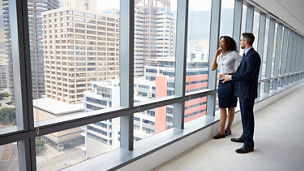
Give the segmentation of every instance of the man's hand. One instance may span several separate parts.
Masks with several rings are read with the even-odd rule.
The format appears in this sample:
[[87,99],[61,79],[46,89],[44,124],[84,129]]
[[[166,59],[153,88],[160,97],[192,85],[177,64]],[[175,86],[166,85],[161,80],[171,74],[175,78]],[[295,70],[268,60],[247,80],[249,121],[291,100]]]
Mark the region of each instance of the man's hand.
[[230,78],[231,76],[230,75],[220,74],[220,81],[221,79],[223,84],[224,83],[231,80]]

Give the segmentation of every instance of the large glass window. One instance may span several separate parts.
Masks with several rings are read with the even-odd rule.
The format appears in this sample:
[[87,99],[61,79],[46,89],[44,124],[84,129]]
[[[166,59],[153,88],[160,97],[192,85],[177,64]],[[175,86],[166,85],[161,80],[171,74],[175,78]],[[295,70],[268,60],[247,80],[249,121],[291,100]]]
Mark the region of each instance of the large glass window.
[[208,88],[208,71],[209,49],[210,23],[211,7],[211,0],[202,0],[204,1],[196,0],[189,1],[188,26],[188,31],[187,54],[186,79],[186,87],[185,85],[186,94]]
[[[145,111],[139,112],[141,107],[135,112],[133,107],[129,108],[120,108],[120,42],[120,2],[128,2],[123,0],[100,0],[96,1],[72,0],[27,0],[28,8],[24,8],[21,1],[4,0],[0,2],[0,135],[0,170],[19,170],[25,168],[24,164],[36,163],[38,170],[61,170],[115,149],[120,148],[121,135],[120,126],[121,113],[134,116],[133,124],[127,125],[131,122],[123,122],[124,126],[134,126],[129,128],[134,132],[134,136],[129,138],[135,142],[143,139],[173,128],[174,116],[179,116],[174,110],[174,103],[184,103],[184,122],[186,126],[192,123],[195,119],[205,117],[207,108],[207,96],[194,99],[182,97],[173,98],[175,82],[175,60],[177,5],[178,0],[135,0],[134,11],[134,28],[134,65],[134,103],[170,96],[169,101],[158,102],[151,104],[144,104]],[[208,69],[210,56],[209,51],[211,4],[213,0],[189,0],[188,21],[185,86],[186,94],[198,92],[208,87]],[[222,0],[221,12],[220,29],[220,35],[226,35],[231,36],[233,32],[233,18],[234,0]],[[269,21],[267,17],[265,34],[264,53],[262,57],[262,76],[265,77],[267,51],[268,43],[274,43],[274,51],[278,42],[268,42],[269,26]],[[255,11],[254,16],[253,32],[257,38],[253,47],[257,48],[260,15]],[[33,117],[26,118],[24,130],[10,134],[5,134],[9,131],[16,131],[16,127],[22,129],[22,116],[28,116],[29,106],[33,108]],[[29,38],[29,49],[17,40],[18,34],[10,36],[17,31],[22,31],[22,35]],[[245,31],[247,7],[243,5],[241,32]],[[32,105],[27,103],[27,99],[19,94],[26,95],[27,88],[32,88]],[[280,62],[281,74],[285,74],[287,49],[281,56],[286,58]],[[10,21],[12,9],[17,3],[18,20]],[[268,88],[268,82],[261,82],[261,97],[265,96],[264,87]],[[103,111],[108,111],[112,118],[100,121],[99,117],[104,117]],[[31,62],[31,68],[21,65],[18,54],[26,61],[22,64]],[[25,85],[24,80],[28,81],[27,75],[31,75],[32,86]],[[33,157],[32,151],[36,151],[36,158],[28,158],[25,162],[24,157]],[[24,9],[28,10],[28,17],[22,16]],[[29,51],[30,59],[22,54]],[[16,144],[20,137],[25,143]],[[21,22],[11,25],[17,28],[10,28],[11,22]],[[36,128],[32,129],[31,125],[34,120]],[[23,28],[22,23],[28,23],[28,27]],[[207,94],[215,94],[216,90],[212,90]],[[271,54],[274,65],[275,53]],[[276,23],[275,36],[279,27]],[[128,139],[124,139],[123,144],[128,143]],[[64,123],[63,119],[72,119]],[[108,110],[113,107],[118,111]],[[22,51],[17,48],[18,42]],[[26,37],[19,41],[27,41]],[[21,20],[28,18],[28,22]],[[284,79],[285,84],[289,82]],[[273,67],[271,71],[273,77]],[[218,105],[216,101],[216,110]]]
[[[221,13],[220,31],[220,36],[222,36],[224,35],[232,37],[233,29],[233,22],[234,10],[234,6],[235,0],[224,0],[223,2],[222,0]],[[236,41],[238,41],[237,39]]]
[[241,33],[245,32],[246,21],[247,13],[247,6],[245,5],[243,5],[242,14],[242,18],[241,29]]
[[[247,11],[247,6],[245,5],[243,5],[242,17],[241,28],[241,34],[245,32],[246,21]],[[240,48],[240,55],[242,56],[244,52],[244,51],[245,50]]]
[[33,103],[34,118],[36,122],[84,112],[115,107],[120,105],[119,68],[120,31],[119,0],[110,1],[102,0],[85,2],[87,1],[61,1],[57,0],[49,1],[40,0],[41,2],[28,1],[28,13],[31,60]]
[[35,140],[36,144],[36,150],[37,170],[45,171],[50,170],[60,170],[70,166],[94,157],[120,147],[120,118],[113,118],[113,119],[102,121],[95,123],[58,132],[56,132],[38,137],[37,136]]
[[17,146],[17,142],[12,143],[3,145],[0,146],[0,170],[7,171],[19,171],[18,151]]
[[173,127],[173,125],[174,105],[166,105],[168,106],[164,106],[153,109],[151,109],[141,112],[134,113],[134,141],[139,141],[143,139],[162,132]]
[[[277,31],[278,25],[279,24],[275,23],[275,29],[274,38],[273,47],[272,62],[271,77],[274,75],[274,70],[275,60],[279,60],[275,58],[276,54],[277,39]],[[280,46],[279,44],[278,46]]]
[[8,0],[4,0],[1,2],[0,19],[0,134],[3,133],[8,132],[10,127],[16,126],[16,125],[15,96],[14,74],[14,64],[18,61],[15,61],[17,57],[13,58],[12,53],[11,35],[10,18],[10,11],[9,4]]
[[206,115],[207,107],[207,97],[201,97],[203,98],[198,98],[189,100],[185,102],[185,106],[184,121],[187,122],[188,122]]
[[177,2],[176,0],[160,1],[156,1],[150,4],[150,1],[140,0],[135,2],[134,29],[134,96],[135,102],[144,101],[151,99],[164,97],[174,95],[175,64],[175,50],[176,28],[176,20]]
[[280,51],[281,56],[280,57],[279,66],[278,64],[279,70],[279,75],[282,75],[283,73],[282,68],[284,64],[282,63],[284,62],[283,57],[285,54],[284,50],[282,49],[284,49],[283,45],[285,40],[284,39],[284,34],[288,33],[287,32],[286,28],[285,27],[284,25],[282,28],[282,41]]
[[[115,0],[110,2],[106,0],[92,1],[63,1],[57,0],[47,1],[43,0],[33,1],[28,1],[28,15],[32,77],[33,107],[34,119],[38,127],[40,121],[47,120],[60,120],[61,116],[73,118],[73,116],[83,113],[120,106],[119,68],[120,58],[119,52],[120,48],[120,0]],[[36,138],[36,145],[43,144],[41,150],[36,148],[37,154],[37,166],[38,170],[58,170],[118,147],[120,145],[118,136],[120,127],[119,118],[115,118],[84,126],[45,135]]]
[[269,41],[268,43],[269,27],[269,18],[266,18],[266,21],[265,34],[264,49],[262,63],[261,65],[262,69],[262,78],[265,78],[266,68],[267,53],[268,49],[268,45]]
[[[210,28],[211,6],[212,0],[202,0],[204,1],[196,0],[189,1],[188,26],[187,57],[185,90],[186,94],[196,92],[208,88],[208,73],[209,55],[215,55],[213,54],[209,54],[209,46]],[[184,118],[185,122],[189,121],[202,116],[205,114],[200,108],[203,108],[199,105],[207,103],[206,97],[189,103],[185,101],[185,113]],[[228,30],[224,30],[229,32],[229,25],[226,26]]]
[[253,29],[253,33],[255,37],[255,40],[253,44],[253,48],[257,51],[257,47],[259,36],[259,27],[260,15],[259,13],[255,11],[254,14]]

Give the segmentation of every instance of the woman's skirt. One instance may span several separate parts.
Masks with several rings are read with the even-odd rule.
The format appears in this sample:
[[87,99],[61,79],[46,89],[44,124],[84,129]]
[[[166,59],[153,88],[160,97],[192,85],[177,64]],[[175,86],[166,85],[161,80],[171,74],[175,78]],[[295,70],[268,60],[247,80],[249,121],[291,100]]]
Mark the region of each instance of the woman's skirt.
[[219,80],[218,88],[218,92],[219,108],[229,108],[236,107],[237,105],[237,97],[234,96],[234,82],[230,81],[224,82],[226,83],[222,83],[222,80]]

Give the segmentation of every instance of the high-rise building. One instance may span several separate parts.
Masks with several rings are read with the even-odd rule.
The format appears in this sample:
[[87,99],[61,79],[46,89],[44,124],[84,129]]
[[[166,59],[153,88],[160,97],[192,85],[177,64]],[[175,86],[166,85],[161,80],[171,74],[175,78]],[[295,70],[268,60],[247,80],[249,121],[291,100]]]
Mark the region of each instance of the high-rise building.
[[144,66],[150,62],[154,61],[149,59],[155,59],[158,57],[165,57],[174,56],[175,48],[175,39],[174,16],[170,9],[170,1],[166,0],[136,0],[135,3],[134,33],[134,76],[144,76]]
[[119,75],[119,15],[102,15],[96,12],[92,11],[68,8],[62,8],[45,12],[44,12],[42,17],[43,33],[44,64],[45,68],[45,80],[46,96],[52,98],[65,102],[72,103],[78,103],[83,100],[83,92],[89,89],[92,81],[111,79],[113,79]]
[[37,0],[28,0],[28,16],[29,30],[30,50],[31,60],[32,82],[32,90],[33,98],[38,98],[45,94],[44,75],[44,58],[43,54],[42,33],[42,16],[41,14],[42,12],[58,8],[59,6],[59,0],[43,0],[45,1]]
[[4,26],[3,9],[3,5],[2,7],[3,1],[0,1],[0,90],[7,88],[7,68],[6,70],[8,55],[6,47],[6,40]]
[[[59,0],[43,0],[45,1],[37,0],[28,0],[28,14],[29,34],[31,62],[32,80],[32,86],[33,98],[37,98],[44,94],[44,76],[43,59],[42,36],[42,27],[41,14],[42,12],[57,8],[59,7]],[[11,51],[11,46],[10,37],[11,39],[10,30],[9,7],[9,0],[2,0],[2,8],[3,24],[5,35],[5,39],[6,49],[5,47],[7,58],[7,76],[8,88],[9,88],[12,100],[14,103],[14,91],[13,68],[13,61]]]
[[13,67],[11,49],[11,37],[10,30],[9,11],[9,4],[8,0],[2,0],[1,3],[1,7],[2,7],[1,11],[2,19],[1,19],[3,23],[3,28],[0,29],[4,31],[0,33],[2,37],[4,33],[4,40],[1,42],[4,44],[3,48],[4,52],[2,57],[4,62],[6,63],[6,78],[7,86],[10,96],[12,102],[14,103],[14,91],[13,72]]
[[6,74],[7,76],[6,68],[6,64],[0,64],[0,90],[7,88],[7,79]]

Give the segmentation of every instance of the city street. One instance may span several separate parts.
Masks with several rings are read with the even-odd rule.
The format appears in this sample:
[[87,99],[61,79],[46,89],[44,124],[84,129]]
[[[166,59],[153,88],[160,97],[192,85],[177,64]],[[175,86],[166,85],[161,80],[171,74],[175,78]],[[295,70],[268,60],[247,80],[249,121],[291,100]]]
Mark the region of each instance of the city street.
[[[83,145],[67,150],[61,152],[47,144],[45,144],[45,149],[41,152],[42,153],[37,155],[37,169],[43,171],[59,170],[70,166],[78,163],[84,161],[85,157],[85,152],[80,148],[84,146]],[[108,151],[105,145],[101,143],[94,139],[88,137],[87,140],[87,159],[92,158],[96,156],[104,153]]]

